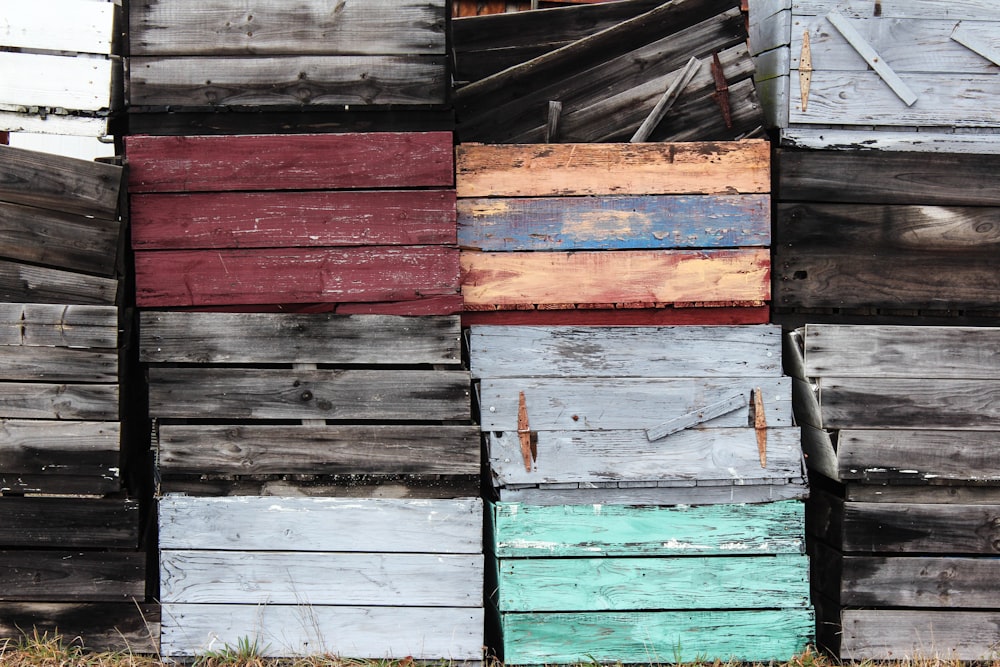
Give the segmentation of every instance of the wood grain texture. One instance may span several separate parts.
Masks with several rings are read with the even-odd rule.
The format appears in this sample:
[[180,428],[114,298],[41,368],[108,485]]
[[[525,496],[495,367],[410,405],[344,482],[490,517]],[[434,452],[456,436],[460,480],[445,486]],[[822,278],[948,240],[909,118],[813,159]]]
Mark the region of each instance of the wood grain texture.
[[18,345],[91,348],[118,348],[118,309],[110,306],[79,306],[59,304],[13,303],[0,303],[0,345]]
[[856,129],[822,129],[811,127],[797,127],[781,130],[781,145],[789,149],[824,150],[830,148],[841,150],[872,150],[898,152],[903,151],[918,151],[934,153],[964,153],[995,154],[1000,152],[1000,136],[978,132],[973,128],[966,131],[950,132],[946,130],[936,131],[930,128],[921,128],[919,132],[905,131],[882,132],[876,136],[872,132]]
[[55,551],[0,551],[0,602],[107,602],[145,599],[146,554],[139,552],[77,552]]
[[122,177],[122,167],[81,160],[0,145],[0,201],[77,214],[112,219],[116,213]]
[[166,4],[152,0],[144,0],[129,7],[131,55],[206,55],[210,56],[260,54],[443,54],[445,50],[445,1],[383,0],[354,4],[333,5],[323,0],[311,0],[290,6],[280,3],[259,3],[244,9],[223,1],[207,2],[185,1]]
[[[624,327],[572,328],[571,327],[472,327],[469,340],[471,372],[477,378],[526,377],[725,377],[746,376],[750,377],[781,376],[781,330],[774,326],[628,328]],[[524,362],[529,354],[530,364]]]
[[0,502],[0,546],[9,547],[74,549],[79,548],[115,548],[134,549],[138,547],[140,515],[139,501],[112,499],[96,499],[25,497],[9,497]]
[[576,664],[587,660],[635,662],[690,662],[700,658],[743,661],[784,661],[802,652],[813,637],[814,619],[810,609],[809,610],[711,611],[507,614],[502,617],[506,661],[518,664]]
[[24,636],[25,630],[37,629],[40,634],[48,632],[48,636],[79,637],[87,650],[146,653],[155,654],[159,650],[160,604],[128,602],[107,603],[0,603],[0,637],[17,641]]
[[276,193],[261,192],[134,195],[131,200],[132,247],[138,250],[159,249],[301,247],[323,246],[455,244],[456,240],[454,191],[428,190],[424,191],[286,192]]
[[842,556],[841,571],[840,601],[842,605],[869,607],[907,607],[965,609],[994,608],[997,595],[997,571],[1000,561],[992,558],[930,557],[876,557]]
[[3,241],[3,256],[11,259],[106,276],[113,276],[116,269],[121,225],[119,221],[75,215],[14,204],[0,203],[0,237]]
[[137,305],[144,308],[252,304],[419,301],[425,298],[456,294],[459,287],[459,253],[457,249],[438,246],[367,246],[358,248],[270,249],[148,251],[137,253],[135,259]]
[[791,7],[796,14],[811,15],[828,12],[833,9],[853,18],[862,18],[874,16],[876,2],[881,5],[881,16],[888,18],[923,18],[1000,20],[1000,10],[988,0],[957,0],[946,7],[933,0],[833,0],[793,0]]
[[919,553],[953,555],[996,555],[1000,550],[1000,520],[1000,507],[992,505],[867,503],[863,502],[844,502],[841,545],[844,553]]
[[846,500],[863,502],[916,503],[924,504],[937,503],[975,505],[1000,505],[1000,488],[993,486],[974,486],[900,485],[874,484],[862,482],[846,484],[844,495]]
[[119,384],[59,384],[30,382],[5,382],[0,385],[0,418],[113,421],[119,419]]
[[770,320],[770,308],[766,306],[747,305],[742,307],[683,307],[637,308],[625,306],[618,308],[590,308],[567,310],[513,310],[467,311],[462,314],[463,326],[493,325],[506,326],[672,326],[680,325],[713,326],[752,325],[768,324]]
[[569,489],[547,487],[505,488],[498,489],[499,499],[506,502],[517,502],[534,505],[602,504],[633,505],[735,504],[748,503],[754,504],[806,499],[810,493],[803,479],[788,483],[780,483],[786,480],[771,479],[766,483],[744,485],[676,487],[581,488]]
[[0,377],[4,380],[28,381],[101,383],[117,383],[119,379],[118,354],[116,350],[107,351],[58,347],[50,348],[16,345],[0,345]]
[[91,114],[108,114],[116,104],[114,84],[115,62],[107,58],[79,57],[74,54],[67,56],[41,53],[0,51],[0,71],[2,75],[0,91],[0,105],[15,109],[36,107],[82,111]]
[[963,482],[985,482],[1000,481],[1000,472],[994,455],[997,433],[989,431],[888,429],[868,430],[843,429],[838,433],[838,453],[840,478],[869,481],[898,480],[959,480]]
[[0,32],[0,44],[6,47],[99,54],[110,54],[114,43],[113,24],[117,7],[112,3],[82,2],[71,0],[53,0],[47,7],[49,11],[43,13],[32,11],[27,7],[12,0],[4,0],[0,5],[0,12],[7,18]]
[[[161,549],[185,549],[259,551],[292,550],[298,551],[410,553],[482,553],[482,501],[477,498],[408,500],[383,498],[319,498],[265,497],[195,498],[180,496],[163,496],[158,501]],[[317,521],[332,530],[316,531]]]
[[995,611],[984,612],[949,610],[926,611],[922,610],[843,610],[842,615],[843,632],[841,637],[840,654],[855,659],[893,659],[900,655],[938,656],[951,660],[979,660],[992,653],[1000,618]]
[[119,302],[119,281],[111,278],[97,277],[75,272],[36,266],[13,261],[0,260],[0,300],[8,302],[23,302],[57,304],[96,305],[113,305]]
[[302,479],[284,479],[274,476],[249,476],[208,479],[198,476],[165,476],[160,485],[161,495],[181,494],[193,497],[244,497],[248,496],[294,498],[388,498],[400,500],[437,500],[475,497],[481,493],[480,476],[442,476],[436,479],[432,478],[352,475]]
[[804,553],[803,503],[793,500],[753,505],[714,505],[663,507],[651,506],[587,505],[537,506],[498,502],[493,509],[493,550],[499,558],[631,556],[751,555],[755,554]]
[[453,178],[452,134],[448,132],[378,132],[370,133],[284,135],[206,136],[169,137],[131,136],[126,141],[130,192],[180,192],[250,190],[314,190],[452,186]]
[[156,312],[146,310],[140,314],[140,360],[146,363],[297,363],[394,365],[429,364],[457,366],[461,364],[460,324],[457,316],[427,317],[416,318],[381,315],[342,316],[333,314]]
[[28,473],[53,475],[85,475],[117,478],[119,471],[121,425],[117,422],[104,422],[17,420],[0,420],[0,470],[7,473]]
[[462,252],[460,257],[462,291],[466,307],[473,309],[483,306],[517,306],[523,304],[571,306],[575,304],[642,303],[714,303],[764,301],[770,299],[770,259],[768,250],[750,248],[733,250],[662,250],[496,253]]
[[480,443],[477,426],[253,426],[245,425],[221,426],[161,425],[159,430],[158,465],[161,474],[286,474],[318,475],[361,474],[475,475],[480,474]]
[[770,198],[765,195],[718,195],[714,196],[644,196],[640,197],[464,199],[458,201],[458,242],[463,247],[491,251],[625,249],[766,246],[770,243]]
[[370,659],[462,660],[479,661],[482,657],[484,612],[482,608],[313,606],[305,609],[298,605],[165,604],[163,610],[161,655],[193,658],[220,644],[234,646],[241,640],[255,642],[265,656],[312,656],[325,654]]
[[766,193],[770,191],[770,157],[767,143],[762,141],[740,142],[695,142],[684,144],[611,144],[500,145],[460,144],[456,149],[456,184],[459,197],[586,196],[592,195],[703,194]]

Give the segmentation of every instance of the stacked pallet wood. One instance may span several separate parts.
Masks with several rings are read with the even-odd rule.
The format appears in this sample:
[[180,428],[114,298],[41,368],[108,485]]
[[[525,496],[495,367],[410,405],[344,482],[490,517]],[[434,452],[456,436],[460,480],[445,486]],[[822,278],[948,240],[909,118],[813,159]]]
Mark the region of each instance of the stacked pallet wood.
[[998,598],[996,526],[1000,523],[999,473],[994,454],[1000,414],[996,350],[1000,335],[996,328],[810,325],[789,335],[789,371],[796,375],[795,407],[811,472],[815,475],[814,498],[808,516],[821,644],[846,659],[899,659],[921,655],[976,661],[995,651]]
[[[919,0],[751,0],[750,5],[750,43],[757,65],[757,82],[770,125],[781,129],[781,142],[786,145],[816,148],[901,148],[918,151],[962,148],[982,153],[1000,151],[1000,122],[992,111],[1000,101],[1000,37],[1000,10],[992,0],[972,0],[958,4]],[[878,129],[878,138],[871,137],[871,128]]]
[[739,324],[767,322],[770,293],[770,152],[767,142],[750,140],[741,142],[710,142],[619,144],[498,145],[460,144],[457,151],[458,213],[466,323],[550,324]]
[[122,167],[0,146],[0,256],[0,527],[0,637],[16,641],[31,629],[79,636],[87,647],[151,650],[156,636],[157,613],[144,604],[146,590],[142,508],[136,494],[142,483],[126,473],[142,471],[143,453],[133,445],[124,415],[122,383],[127,379],[128,339],[123,335],[121,255],[122,223],[118,212]]
[[579,663],[585,661],[674,662],[716,658],[743,661],[783,660],[804,649],[814,635],[803,531],[805,484],[798,430],[792,424],[790,379],[782,377],[780,366],[781,329],[769,325],[729,327],[472,327],[470,345],[473,375],[480,381],[481,420],[497,499],[490,512],[495,604],[498,610],[503,658],[513,664]]

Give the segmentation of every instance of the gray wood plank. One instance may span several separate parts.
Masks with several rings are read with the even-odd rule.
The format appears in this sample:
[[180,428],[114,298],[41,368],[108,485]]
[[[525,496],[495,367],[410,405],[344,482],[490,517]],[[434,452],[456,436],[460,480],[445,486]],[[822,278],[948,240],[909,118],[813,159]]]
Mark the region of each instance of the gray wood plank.
[[110,421],[119,419],[119,386],[115,384],[62,384],[7,382],[0,384],[0,418],[27,419],[84,420]]
[[9,497],[0,501],[0,546],[11,547],[75,549],[80,548],[115,548],[134,549],[138,548],[140,509],[138,501],[116,499],[28,497]]
[[324,605],[356,605],[434,607],[483,607],[483,555],[475,555],[294,552],[188,551],[160,550],[160,599],[162,603],[279,604],[307,606]]
[[780,376],[780,328],[768,325],[753,326],[604,327],[596,328],[510,326],[473,326],[470,331],[470,359],[473,378],[567,377],[755,377]]
[[993,558],[926,557],[876,557],[842,556],[842,568],[840,598],[841,605],[872,607],[907,607],[977,609],[995,608],[1000,590],[1000,560]]
[[845,499],[849,501],[922,504],[939,503],[969,505],[1000,505],[1000,487],[990,486],[921,485],[896,485],[863,483],[848,483],[845,488]]
[[0,303],[0,345],[26,345],[91,348],[108,348],[113,349],[118,347],[119,309],[112,306],[99,306],[23,303]]
[[422,553],[482,553],[482,500],[469,498],[453,500],[403,500],[376,498],[353,499],[264,497],[194,498],[167,495],[159,500],[160,549],[214,549],[256,551],[290,550],[303,551],[397,552]]
[[192,476],[165,476],[160,483],[160,493],[166,495],[176,494],[197,497],[239,497],[243,496],[313,498],[387,498],[403,500],[431,499],[436,500],[476,497],[481,493],[480,476],[433,476],[429,479],[408,476],[400,478],[388,476],[356,475],[325,477],[308,476],[291,478],[250,476],[206,479],[202,475]]
[[142,552],[81,552],[24,550],[20,551],[0,551],[0,602],[68,602],[72,601],[95,602],[144,599],[146,582],[146,554]]
[[117,350],[109,351],[56,347],[20,346],[0,345],[0,377],[4,380],[27,381],[103,383],[115,383],[119,382],[118,354]]
[[917,553],[959,555],[995,555],[1000,552],[1000,506],[947,504],[911,504],[844,502],[842,549],[845,553]]
[[835,10],[855,18],[868,18],[876,15],[875,5],[880,6],[879,13],[883,18],[934,18],[960,20],[969,19],[1000,20],[1000,9],[990,0],[955,0],[944,5],[936,0],[792,0],[792,12],[797,15],[815,15]]
[[460,321],[458,316],[405,317],[384,315],[361,315],[238,313],[159,312],[146,311],[140,314],[140,360],[147,363],[308,363],[331,364],[445,364],[455,366],[461,365]]
[[0,470],[6,473],[25,473],[57,475],[90,475],[118,477],[121,433],[121,425],[117,422],[58,421],[38,420],[18,420],[2,419],[0,423]]
[[10,472],[0,472],[0,495],[45,495],[66,497],[70,496],[81,497],[109,497],[122,492],[122,483],[119,477],[119,471],[117,467],[110,472],[100,475],[48,474],[48,471],[38,474]]
[[108,651],[158,654],[159,645],[160,605],[152,603],[129,602],[86,603],[72,602],[50,603],[29,602],[0,604],[0,638],[18,641],[23,638],[25,629],[35,627],[41,633],[47,633],[50,638],[55,636],[79,638],[88,651]]
[[121,224],[118,220],[90,217],[46,210],[35,207],[0,202],[0,237],[3,241],[2,253],[5,258],[113,277],[117,264]]
[[880,610],[843,610],[842,617],[841,655],[854,660],[894,660],[901,656],[937,656],[950,660],[978,661],[994,653],[997,628],[1000,623],[1000,613],[995,611],[921,610]]
[[0,201],[83,215],[113,219],[116,215],[123,171],[122,167],[0,145]]
[[870,131],[854,129],[828,129],[799,126],[781,131],[780,144],[787,148],[796,148],[812,150],[845,150],[910,151],[940,153],[962,153],[995,154],[1000,152],[1000,136],[973,132],[950,132],[946,129],[936,132],[922,129],[918,132],[899,131],[874,133]]
[[862,430],[844,429],[839,432],[837,439],[840,477],[845,480],[880,481],[884,480],[935,481],[950,480],[975,483],[1000,482],[1000,464],[996,456],[996,444],[1000,438],[1000,433],[993,431],[895,429]]
[[621,505],[700,505],[758,503],[768,503],[789,500],[803,500],[809,496],[809,490],[804,479],[792,483],[782,484],[769,483],[735,486],[731,484],[723,486],[659,487],[598,489],[502,488],[498,491],[501,501],[543,506],[560,505],[612,504]]
[[151,416],[161,418],[258,419],[443,420],[466,420],[470,418],[469,375],[464,371],[315,370],[204,368],[169,368],[151,367],[149,371],[149,410]]
[[57,269],[35,266],[12,261],[0,260],[0,300],[57,304],[102,305],[113,305],[118,302],[119,290],[119,280],[93,276]]

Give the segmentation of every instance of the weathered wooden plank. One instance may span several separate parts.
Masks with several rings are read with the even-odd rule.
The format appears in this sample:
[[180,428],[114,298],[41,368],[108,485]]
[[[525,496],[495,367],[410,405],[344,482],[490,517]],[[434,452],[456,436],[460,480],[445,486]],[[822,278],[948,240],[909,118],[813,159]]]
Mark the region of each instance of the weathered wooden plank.
[[137,599],[142,600],[145,596],[145,553],[136,552],[0,551],[0,601],[29,602],[68,602],[72,601],[97,602]]
[[0,52],[0,104],[22,107],[44,107],[108,113],[113,104],[113,61],[106,58],[98,58],[29,53]]
[[461,364],[460,322],[457,316],[411,318],[383,315],[364,315],[344,316],[328,314],[151,312],[140,313],[140,360],[147,363],[258,363],[374,364],[381,365],[430,364],[456,366]]
[[524,559],[507,559],[499,561],[498,607],[501,612],[587,611],[665,609],[745,609],[806,607],[809,603],[809,576],[808,559],[804,554],[756,557],[626,558]]
[[805,330],[805,372],[806,376],[943,378],[994,379],[1000,375],[1000,360],[994,352],[1000,344],[1000,328],[965,327],[825,325],[806,325]]
[[841,612],[843,630],[840,636],[840,654],[856,659],[891,660],[901,655],[972,661],[979,660],[993,652],[997,626],[1000,622],[997,612],[986,612],[950,610],[880,610],[845,610]]
[[159,646],[160,604],[129,602],[111,603],[0,603],[0,637],[18,642],[26,632],[31,635],[34,628],[42,635],[79,638],[85,648],[92,651],[109,651],[157,654]]
[[130,192],[180,192],[246,190],[312,190],[450,186],[454,183],[452,137],[451,132],[377,132],[371,133],[281,135],[155,137],[131,136],[126,139]]
[[[227,498],[193,498],[181,496],[166,496],[159,499],[160,549],[211,549],[253,551],[287,550],[401,553],[482,553],[482,501],[477,498],[408,500],[381,498],[342,499],[334,498],[233,497]],[[325,530],[316,530],[317,525],[325,526]]]
[[705,505],[750,503],[754,504],[793,500],[803,500],[808,497],[809,491],[804,480],[797,480],[792,483],[778,483],[773,479],[767,483],[720,486],[612,488],[591,488],[557,489],[547,487],[537,488],[499,488],[498,492],[500,500],[507,502],[517,502],[533,505],[584,505],[597,503],[607,505],[681,505],[690,504]]
[[82,53],[111,54],[113,43],[113,21],[115,17],[115,4],[102,2],[81,2],[74,0],[52,0],[46,6],[47,12],[32,11],[30,7],[12,0],[1,0],[0,13],[6,18],[0,29],[0,44],[6,47],[55,51],[73,51]]
[[0,420],[0,470],[6,473],[29,473],[53,475],[87,475],[118,478],[120,450],[121,427],[119,422],[62,422],[27,420],[6,420]]
[[832,11],[825,16],[828,20],[848,43],[878,76],[907,107],[911,107],[920,98],[886,61],[884,57],[866,41],[850,21],[835,11]]
[[149,412],[154,418],[256,419],[443,420],[466,420],[470,418],[469,375],[466,371],[320,370],[205,368],[154,368],[149,368]]
[[800,609],[750,611],[710,611],[505,614],[501,619],[504,632],[505,660],[515,664],[581,663],[590,660],[612,662],[689,662],[705,659],[733,660],[743,662],[785,661],[802,652],[812,640],[814,633],[813,611]]
[[135,253],[136,304],[145,308],[160,307],[263,304],[411,301],[457,293],[459,285],[459,251],[455,248],[436,246],[366,246],[354,248],[283,248],[269,249],[146,251]]
[[918,379],[880,378],[874,379],[823,377],[820,383],[820,397],[824,427],[833,429],[846,428],[910,428],[992,430],[1000,429],[1000,383],[988,380],[968,380],[938,379],[931,381]]
[[0,376],[1,380],[60,382],[112,383],[119,382],[118,354],[116,350],[107,351],[58,347],[47,347],[12,345],[0,345]]
[[480,474],[480,443],[477,426],[384,426],[211,426],[161,425],[159,429],[158,465],[161,474],[301,474],[305,475],[362,474],[474,475]]
[[651,555],[671,556],[804,553],[803,504],[798,500],[753,505],[713,505],[668,507],[646,506],[590,505],[535,506],[512,503],[497,503],[493,510],[495,554],[502,558],[628,556]]
[[200,655],[219,645],[235,646],[242,641],[254,642],[264,656],[311,656],[328,654],[355,658],[437,660],[444,659],[477,661],[482,659],[484,611],[476,608],[368,607],[333,606],[268,605],[164,604],[163,610],[161,655],[177,657]]
[[284,246],[301,247],[322,246],[454,244],[456,240],[455,193],[447,190],[421,191],[291,192],[272,193],[262,192],[133,195],[131,199],[132,246],[136,249],[247,248]]
[[91,306],[21,303],[0,303],[0,345],[22,345],[93,348],[118,348],[118,308],[109,306]]
[[114,275],[118,256],[120,225],[118,221],[81,216],[14,204],[0,203],[0,237],[4,242],[2,253],[6,258],[108,276]]
[[138,545],[140,516],[139,501],[112,499],[97,499],[26,497],[9,497],[0,501],[0,545],[7,547],[25,547],[34,548],[55,547],[63,549],[88,548],[118,548],[135,549]]
[[994,558],[921,557],[877,557],[843,556],[835,555],[841,559],[840,604],[867,607],[910,607],[967,609],[994,608],[999,590],[997,573],[1000,561]]
[[786,201],[963,206],[1000,206],[1000,194],[988,174],[1000,169],[1000,155],[936,154],[932,161],[918,152],[848,151],[799,151],[778,149],[777,157],[781,196]]
[[101,116],[79,116],[55,114],[48,114],[43,117],[35,113],[20,112],[0,109],[0,129],[12,132],[21,132],[44,133],[56,135],[65,135],[92,138],[104,138],[109,132],[109,118]]
[[483,607],[483,555],[473,555],[356,553],[308,553],[287,551],[251,552],[162,550],[160,556],[160,600],[167,604],[191,603],[202,604],[212,603],[265,605],[356,605],[434,607]]
[[770,326],[645,328],[605,327],[600,328],[496,327],[472,327],[470,334],[470,362],[473,376],[479,378],[526,377],[692,377],[781,376],[780,328]]
[[530,471],[526,471],[522,460],[516,432],[490,433],[488,439],[491,472],[497,485],[676,479],[720,479],[735,484],[751,483],[760,478],[797,478],[803,475],[798,428],[769,429],[768,433],[767,468],[761,467],[754,431],[748,428],[699,428],[684,430],[658,442],[649,442],[643,431],[542,432],[537,434],[537,453]]
[[866,130],[834,129],[821,129],[800,126],[782,130],[780,144],[788,149],[830,150],[917,151],[939,153],[964,153],[995,154],[1000,152],[1000,136],[978,133],[974,131],[958,132],[923,130],[916,132],[898,131],[874,133]]
[[199,109],[217,109],[229,107],[311,107],[385,105],[443,105],[448,97],[445,56],[401,55],[378,56],[362,55],[290,55],[211,58],[207,57],[159,57],[133,56],[130,60],[128,96],[131,106],[168,107],[193,107]]
[[751,52],[756,55],[775,49],[779,49],[788,45],[791,39],[792,13],[787,3],[759,2],[750,3],[749,9],[748,34]]
[[996,555],[1000,550],[1000,541],[997,534],[1000,523],[1000,507],[991,505],[867,503],[863,502],[844,502],[842,532],[840,541],[843,552],[882,553],[919,553],[956,555],[963,554]]
[[845,484],[845,500],[863,502],[914,503],[926,504],[931,503],[945,503],[971,505],[1000,505],[1000,488],[994,486],[914,485],[898,485],[876,484],[862,482]]
[[94,420],[117,420],[119,416],[119,384],[63,384],[7,382],[0,385],[0,417],[19,419]]
[[[481,419],[483,431],[517,431],[517,407],[519,392],[525,393],[531,431],[549,431],[631,430],[655,426],[672,417],[691,412],[705,405],[740,392],[748,392],[755,387],[763,387],[768,426],[791,426],[791,381],[786,378],[765,377],[761,378],[694,378],[676,379],[646,378],[534,378],[484,379],[481,384]],[[722,416],[704,423],[703,427],[748,427],[750,410],[746,409]]]
[[98,277],[67,271],[36,266],[12,261],[0,260],[0,300],[40,303],[92,305],[114,305],[119,299],[119,281],[115,279]]
[[[813,15],[828,12],[832,9],[854,18],[866,18],[879,15],[885,18],[904,18],[972,20],[1000,20],[1000,9],[988,0],[957,0],[944,6],[935,0],[834,0],[793,0],[792,5],[793,12],[798,15]],[[875,6],[879,6],[878,15]]]
[[122,168],[117,166],[75,159],[0,145],[0,162],[2,166],[0,182],[0,200],[12,203],[83,215],[113,219],[116,214],[122,177]]
[[462,314],[463,326],[491,325],[510,326],[673,326],[680,325],[713,326],[752,325],[767,324],[770,320],[770,307],[746,305],[727,307],[630,307],[594,309],[590,308],[567,310],[514,310],[468,311]]
[[644,196],[640,197],[464,199],[458,201],[458,241],[462,247],[493,251],[623,249],[768,246],[770,242],[770,197],[766,195],[716,195],[712,196]]
[[277,476],[215,476],[212,480],[201,474],[184,476],[165,476],[159,484],[160,494],[179,494],[194,497],[243,497],[247,496],[286,497],[363,498],[391,498],[403,500],[452,499],[476,497],[481,493],[480,475],[448,476],[385,476],[355,475],[288,479]]
[[322,0],[312,0],[293,6],[277,3],[259,3],[250,8],[241,8],[224,1],[204,2],[188,0],[166,4],[152,0],[143,0],[131,6],[129,13],[129,42],[132,55],[223,55],[240,56],[250,54],[445,54],[445,0],[420,1],[412,0],[376,0],[358,4],[351,3],[333,7]]
[[766,193],[770,191],[770,159],[767,141],[695,142],[684,144],[610,144],[502,145],[460,144],[456,150],[456,183],[459,197],[583,196],[594,195],[699,194]]

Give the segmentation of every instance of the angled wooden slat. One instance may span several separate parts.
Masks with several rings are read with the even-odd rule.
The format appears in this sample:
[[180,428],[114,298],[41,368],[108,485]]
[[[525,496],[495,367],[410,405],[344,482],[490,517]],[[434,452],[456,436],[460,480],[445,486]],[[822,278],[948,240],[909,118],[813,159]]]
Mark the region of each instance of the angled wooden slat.
[[33,53],[0,52],[0,104],[22,107],[34,107],[59,108],[106,113],[112,108],[113,78],[113,61],[106,58],[76,57]]
[[[269,497],[197,498],[178,496],[164,496],[159,501],[160,549],[210,549],[252,551],[272,551],[276,550],[402,553],[482,553],[482,500],[469,498],[452,500],[412,500],[377,498],[309,498]],[[316,530],[317,525],[326,526],[325,530]]]
[[29,551],[0,551],[0,601],[9,602],[103,602],[141,600],[145,597],[146,554],[141,552],[95,552]]
[[0,345],[26,345],[91,348],[118,348],[118,308],[109,306],[90,306],[24,303],[0,303]]
[[46,498],[40,497],[10,497],[0,503],[0,545],[7,547],[23,547],[36,548],[55,547],[63,549],[88,548],[119,548],[136,549],[138,545],[140,514],[139,501],[112,499]]
[[0,384],[0,417],[19,419],[94,420],[106,421],[118,419],[120,411],[119,400],[119,386],[115,384],[61,384],[5,382]]
[[333,134],[168,137],[132,136],[126,139],[130,192],[182,192],[244,190],[313,190],[451,186],[454,182],[451,132],[380,132]]
[[994,455],[998,433],[992,431],[888,429],[866,430],[843,429],[839,432],[837,453],[840,478],[873,481],[890,480],[939,480],[946,479],[973,482],[1000,481],[1000,468]]
[[0,377],[4,380],[62,382],[106,383],[119,382],[118,358],[118,352],[68,348],[52,348],[33,346],[19,346],[0,345]]
[[477,326],[470,330],[470,360],[473,376],[478,378],[569,377],[750,377],[781,376],[781,331],[773,326],[636,328],[614,327],[590,328],[549,327]]
[[850,21],[834,10],[825,15],[827,19],[847,41],[850,45],[865,61],[906,106],[911,107],[920,98],[899,76],[896,72],[876,50],[865,39]]
[[0,637],[9,638],[15,641],[24,636],[25,629],[37,629],[40,634],[80,637],[88,650],[99,651],[130,651],[153,654],[157,653],[159,648],[160,608],[159,604],[128,602],[99,603],[66,602],[56,603],[0,603]]
[[4,146],[0,146],[0,162],[4,166],[0,170],[0,201],[83,215],[113,219],[116,214],[123,171],[121,167]]
[[7,47],[56,51],[73,51],[82,53],[111,54],[113,42],[113,23],[116,8],[113,3],[97,2],[81,2],[73,0],[51,0],[46,6],[47,12],[37,12],[14,0],[3,0],[0,4],[0,13],[6,18],[0,29],[0,44]]
[[994,629],[1000,621],[1000,616],[994,611],[924,610],[852,610],[842,611],[841,654],[872,660],[892,659],[900,654],[915,655],[947,655],[948,659],[973,661],[991,653]]
[[0,260],[0,300],[7,302],[24,302],[58,304],[99,305],[113,305],[118,302],[120,285],[116,279],[91,276],[74,272],[35,266],[12,261]]
[[0,237],[4,242],[2,253],[6,258],[111,277],[116,269],[121,225],[118,221],[81,216],[14,204],[0,203]]

